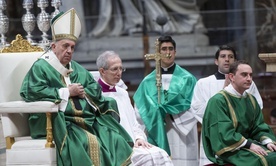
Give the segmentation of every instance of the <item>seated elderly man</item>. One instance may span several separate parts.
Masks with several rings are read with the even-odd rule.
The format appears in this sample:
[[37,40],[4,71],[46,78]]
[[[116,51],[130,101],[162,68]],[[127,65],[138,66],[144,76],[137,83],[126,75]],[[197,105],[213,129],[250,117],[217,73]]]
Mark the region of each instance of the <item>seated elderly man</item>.
[[[110,99],[104,98],[101,94],[101,88],[88,71],[72,59],[76,41],[80,34],[80,21],[74,8],[64,13],[57,15],[52,21],[51,29],[52,27],[53,42],[51,45],[51,50],[40,57],[33,65],[27,74],[22,85],[20,94],[24,100],[28,102],[35,101],[51,101],[59,105],[59,112],[52,115],[54,141],[56,145],[57,155],[57,165],[72,166],[80,165],[85,166],[118,166],[130,164],[130,158],[133,150],[132,149],[133,142],[131,138],[118,122],[118,116],[116,103],[114,99]],[[32,114],[29,118],[29,122],[32,138],[38,138],[45,137],[46,133],[45,129],[46,121],[45,114]]]
[[131,158],[132,164],[135,165],[169,166],[173,165],[171,160],[166,151],[150,144],[147,140],[146,136],[136,119],[134,108],[133,108],[127,91],[124,89],[116,85],[120,80],[124,69],[122,66],[122,62],[118,54],[112,51],[106,51],[100,55],[97,59],[97,64],[100,75],[100,79],[98,81],[102,88],[102,94],[107,97],[111,97],[115,99],[117,103],[121,119],[120,123],[126,130],[132,138],[135,143],[134,146],[134,152]]

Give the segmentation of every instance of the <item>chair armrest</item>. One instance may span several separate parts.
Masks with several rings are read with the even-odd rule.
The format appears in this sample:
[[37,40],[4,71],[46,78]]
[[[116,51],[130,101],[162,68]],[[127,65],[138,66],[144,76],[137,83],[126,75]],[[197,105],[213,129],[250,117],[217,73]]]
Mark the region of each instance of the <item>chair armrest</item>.
[[[14,136],[20,136],[24,135],[27,133],[22,134],[23,132],[21,128],[19,127],[25,128],[21,126],[23,123],[23,126],[28,126],[28,120],[22,116],[26,113],[46,113],[46,122],[47,142],[45,146],[51,148],[55,146],[53,142],[52,127],[51,117],[51,113],[56,112],[58,112],[58,105],[52,102],[46,101],[31,102],[19,101],[12,101],[10,102],[6,102],[0,103],[0,114],[5,115],[2,117],[3,127],[5,123],[4,136],[6,137],[7,145],[7,149],[10,149],[15,141]],[[16,118],[13,118],[17,115],[19,117],[19,120],[16,120]],[[29,133],[29,128],[27,127],[27,131],[25,132]],[[20,125],[19,122],[23,122]]]
[[0,113],[39,113],[54,112],[58,112],[58,105],[52,102],[46,101],[29,102],[21,101],[13,101],[9,102],[6,102],[0,103]]

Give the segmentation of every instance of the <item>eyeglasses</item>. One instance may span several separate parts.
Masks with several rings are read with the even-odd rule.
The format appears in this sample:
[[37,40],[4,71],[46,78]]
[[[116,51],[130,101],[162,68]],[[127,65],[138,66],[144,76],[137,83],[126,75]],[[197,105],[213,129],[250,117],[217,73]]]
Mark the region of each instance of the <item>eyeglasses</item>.
[[174,47],[161,47],[162,52],[163,51],[168,51],[166,50],[173,51],[174,49]]
[[126,70],[126,68],[120,67],[115,67],[111,68],[105,70],[109,70],[114,73],[115,73],[119,71],[120,72],[125,72]]

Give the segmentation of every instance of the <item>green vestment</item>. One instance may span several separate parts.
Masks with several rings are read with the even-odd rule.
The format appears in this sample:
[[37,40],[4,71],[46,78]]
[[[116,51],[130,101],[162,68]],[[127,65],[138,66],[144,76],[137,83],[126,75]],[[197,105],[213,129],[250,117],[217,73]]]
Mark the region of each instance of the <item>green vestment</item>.
[[[262,112],[255,98],[249,94],[240,97],[223,90],[221,92],[213,96],[209,101],[206,108],[203,120],[202,137],[204,148],[206,155],[213,163],[221,164],[230,163],[239,166],[247,165],[250,166],[276,166],[276,152],[271,152],[259,142],[269,137],[273,141],[275,141],[275,137],[271,129],[264,121]],[[269,156],[262,156],[244,147],[236,150],[246,139],[262,147],[267,150]]]
[[[57,150],[57,164],[67,166],[73,165],[92,166],[90,165],[111,166],[128,165],[130,162],[130,158],[132,151],[132,147],[128,144],[133,144],[131,138],[118,122],[119,116],[115,100],[110,98],[104,98],[101,94],[101,89],[97,82],[96,83],[90,73],[76,62],[71,61],[71,67],[74,71],[69,76],[72,83],[81,83],[89,100],[94,105],[93,109],[85,99],[78,98],[74,97],[82,107],[77,109],[71,97],[70,97],[65,111],[60,111],[57,113],[52,114],[53,132],[54,140]],[[59,88],[66,88],[67,86],[62,75],[47,62],[43,59],[40,59],[35,62],[23,81],[20,94],[24,100],[28,102],[37,101],[51,101],[58,104],[61,100],[59,93]],[[41,138],[46,136],[46,127],[45,114],[31,114],[29,118],[29,122],[32,138]],[[114,116],[117,116],[117,120],[115,120]]]
[[165,118],[167,114],[175,115],[187,110],[190,108],[191,100],[194,86],[196,82],[196,78],[190,73],[178,65],[176,65],[168,90],[161,89],[161,101],[158,105],[158,95],[155,76],[157,75],[155,70],[143,79],[133,97],[135,104],[139,111],[141,118],[145,124],[148,135],[148,141],[153,144],[163,149],[170,155],[170,150],[166,133]]

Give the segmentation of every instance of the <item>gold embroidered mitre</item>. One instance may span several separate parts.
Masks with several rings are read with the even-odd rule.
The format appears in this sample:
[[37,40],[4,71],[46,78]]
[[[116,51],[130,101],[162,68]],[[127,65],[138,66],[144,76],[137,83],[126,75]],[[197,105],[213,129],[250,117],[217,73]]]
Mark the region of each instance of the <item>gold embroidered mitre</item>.
[[81,23],[79,18],[74,8],[73,8],[64,13],[65,12],[62,12],[60,13],[51,20],[51,24],[52,36],[53,41],[57,41],[63,39],[70,39],[74,41],[77,41],[81,32]]

